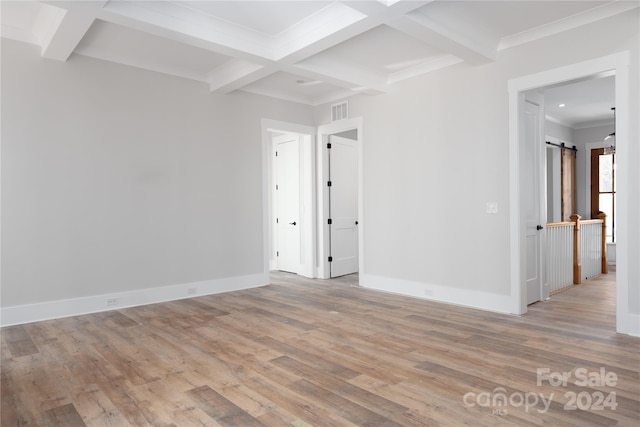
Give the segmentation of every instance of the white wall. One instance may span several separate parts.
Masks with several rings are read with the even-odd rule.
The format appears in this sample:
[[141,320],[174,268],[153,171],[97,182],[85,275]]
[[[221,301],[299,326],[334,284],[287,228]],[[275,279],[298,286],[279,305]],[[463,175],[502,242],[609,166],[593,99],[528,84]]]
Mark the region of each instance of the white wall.
[[[631,51],[631,109],[628,117],[638,117],[638,10],[501,52],[497,62],[475,67],[462,64],[397,84],[391,93],[374,97],[358,96],[349,99],[350,117],[363,116],[364,204],[366,223],[364,230],[364,269],[361,279],[381,289],[504,311],[510,310],[505,303],[510,295],[509,252],[518,249],[509,247],[509,113],[507,83],[510,79],[627,50]],[[628,205],[629,259],[640,259],[638,205],[637,198]],[[628,304],[632,313],[639,313],[638,292],[640,273],[637,262],[632,262],[627,273],[631,297],[636,299]],[[629,188],[636,192],[640,178],[637,167],[629,172]],[[318,122],[329,122],[329,105],[324,105],[317,108]],[[485,208],[488,201],[498,202],[498,214],[487,214]],[[630,156],[636,161],[640,158],[637,144],[632,144]],[[637,141],[636,127],[629,141]]]
[[549,120],[545,120],[545,135],[556,138],[570,146],[573,145],[573,130],[572,128]]
[[207,85],[74,55],[65,63],[42,59],[36,47],[2,39],[2,295],[3,320],[11,307],[104,295],[122,295],[122,305],[149,300],[134,291],[155,290],[165,286],[198,283],[209,292],[224,290],[227,277],[237,286],[253,286],[268,281],[263,265],[262,170],[261,117],[313,125],[313,109],[301,105],[242,93],[220,96],[209,93]]

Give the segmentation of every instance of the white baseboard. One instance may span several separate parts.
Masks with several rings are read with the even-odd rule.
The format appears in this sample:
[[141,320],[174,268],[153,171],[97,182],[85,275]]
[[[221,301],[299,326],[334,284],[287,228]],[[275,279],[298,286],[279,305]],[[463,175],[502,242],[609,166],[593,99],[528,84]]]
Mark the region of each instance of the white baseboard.
[[511,314],[512,301],[510,296],[444,286],[390,278],[365,274],[360,274],[360,285],[367,288],[440,302],[475,308],[483,310],[507,314]]
[[[32,304],[0,308],[0,325],[7,326],[28,323],[124,308],[201,296],[263,286],[269,283],[269,273],[264,273],[210,280],[124,292],[91,296]],[[115,300],[115,304],[107,305],[107,300]]]
[[621,320],[617,322],[617,333],[627,334],[633,336],[640,337],[640,315],[636,314],[626,313]]

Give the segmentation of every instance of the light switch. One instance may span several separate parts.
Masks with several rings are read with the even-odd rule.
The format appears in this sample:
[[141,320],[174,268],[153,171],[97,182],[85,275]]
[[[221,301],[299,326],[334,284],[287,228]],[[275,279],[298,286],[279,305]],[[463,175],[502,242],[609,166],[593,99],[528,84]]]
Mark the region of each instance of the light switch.
[[487,202],[486,205],[486,212],[490,214],[497,214],[498,212],[498,203],[496,202]]

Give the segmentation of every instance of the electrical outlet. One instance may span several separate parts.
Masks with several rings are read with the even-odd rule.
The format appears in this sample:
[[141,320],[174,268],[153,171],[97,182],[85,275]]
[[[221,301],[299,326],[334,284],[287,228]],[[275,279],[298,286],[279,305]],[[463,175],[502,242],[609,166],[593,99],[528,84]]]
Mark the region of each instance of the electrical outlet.
[[194,287],[192,288],[188,288],[187,290],[187,294],[190,295],[195,295],[197,293],[197,289]]
[[106,302],[107,306],[114,306],[118,304],[119,300],[116,298],[108,298]]
[[490,214],[497,214],[498,212],[498,203],[496,202],[487,202],[486,205],[486,212]]

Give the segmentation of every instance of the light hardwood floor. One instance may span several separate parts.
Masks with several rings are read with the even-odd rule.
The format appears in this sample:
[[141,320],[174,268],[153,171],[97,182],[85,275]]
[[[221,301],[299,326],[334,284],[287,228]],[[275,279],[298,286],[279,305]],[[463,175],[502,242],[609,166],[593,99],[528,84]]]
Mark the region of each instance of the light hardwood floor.
[[[350,276],[334,281],[313,281],[277,272],[268,287],[11,327],[2,328],[1,426],[251,426],[262,425],[273,426],[460,426],[540,425],[561,426],[637,426],[640,419],[640,339],[615,333],[615,284],[611,273],[556,295],[550,301],[533,305],[524,317],[502,315],[377,292],[352,286],[358,277]],[[601,369],[616,376],[615,386],[581,385],[577,380],[578,368],[599,378]],[[615,393],[616,408],[565,410],[573,392],[584,409],[598,403],[599,397]],[[537,369],[572,373],[566,385],[553,385],[543,379],[538,386]],[[501,391],[509,399],[505,406],[493,400]],[[552,401],[547,411],[540,396]],[[529,399],[530,407],[522,406],[520,398]]]

